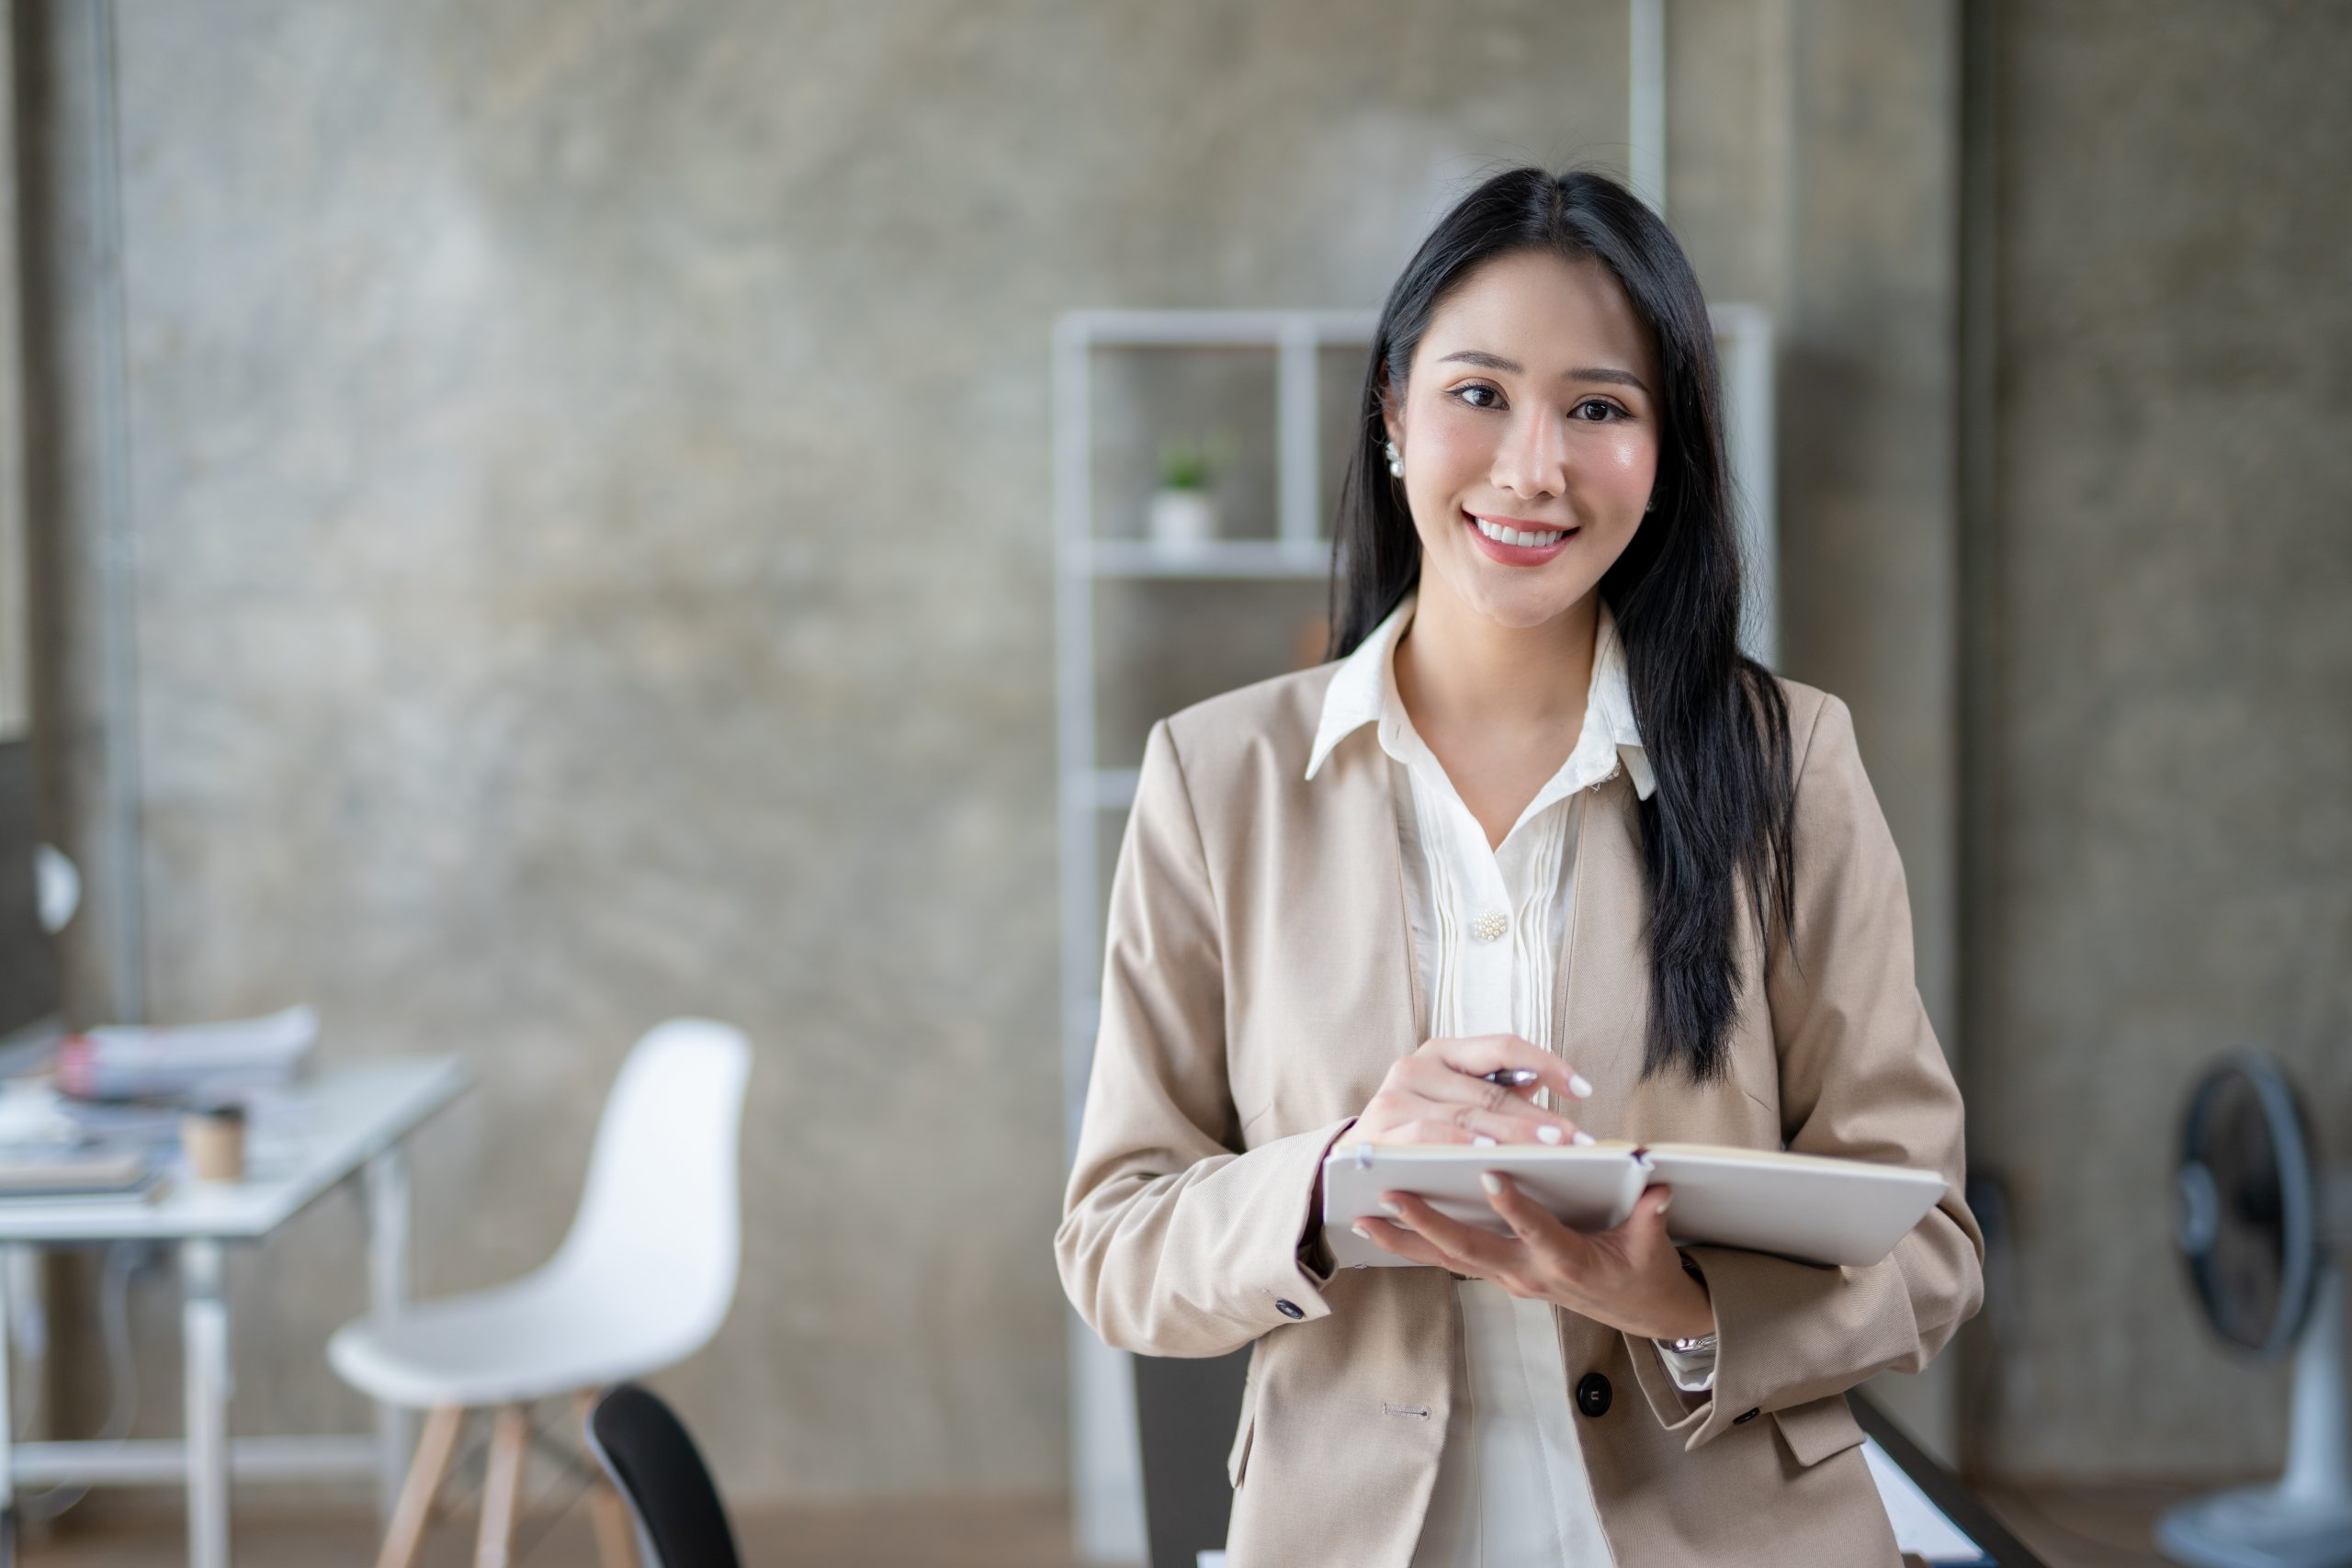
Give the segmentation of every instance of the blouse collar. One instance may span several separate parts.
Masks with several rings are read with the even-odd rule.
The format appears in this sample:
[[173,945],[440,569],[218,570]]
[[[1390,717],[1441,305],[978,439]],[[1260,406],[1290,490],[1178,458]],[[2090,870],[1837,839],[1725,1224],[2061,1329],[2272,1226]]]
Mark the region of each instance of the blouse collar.
[[[1412,615],[1419,594],[1410,592],[1340,665],[1329,686],[1305,778],[1311,781],[1339,742],[1366,724],[1374,726],[1383,749],[1402,761],[1419,749],[1395,682],[1394,650]],[[1656,783],[1634,716],[1625,652],[1608,605],[1599,605],[1595,659],[1588,693],[1584,728],[1558,778],[1571,788],[1604,778],[1621,760],[1641,799],[1653,795]]]

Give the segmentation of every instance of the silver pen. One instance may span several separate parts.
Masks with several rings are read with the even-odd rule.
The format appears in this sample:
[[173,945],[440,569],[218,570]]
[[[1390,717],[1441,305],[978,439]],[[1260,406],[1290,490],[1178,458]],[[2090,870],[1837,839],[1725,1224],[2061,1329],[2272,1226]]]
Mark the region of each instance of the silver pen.
[[1487,1081],[1509,1088],[1525,1087],[1537,1081],[1541,1076],[1535,1069],[1522,1068],[1500,1068],[1476,1076]]

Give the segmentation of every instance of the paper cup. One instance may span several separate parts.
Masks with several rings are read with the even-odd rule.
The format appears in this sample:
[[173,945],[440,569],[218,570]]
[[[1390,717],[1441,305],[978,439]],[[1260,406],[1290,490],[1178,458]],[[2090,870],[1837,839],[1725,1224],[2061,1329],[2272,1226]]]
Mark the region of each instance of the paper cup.
[[189,1111],[182,1118],[182,1137],[193,1177],[198,1181],[232,1182],[243,1178],[245,1162],[245,1114],[242,1106],[224,1106]]

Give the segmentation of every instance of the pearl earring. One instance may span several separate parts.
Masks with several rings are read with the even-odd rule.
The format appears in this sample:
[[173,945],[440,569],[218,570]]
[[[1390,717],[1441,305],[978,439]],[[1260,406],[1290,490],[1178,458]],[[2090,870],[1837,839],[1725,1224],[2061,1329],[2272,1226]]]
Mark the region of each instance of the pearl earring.
[[1385,449],[1388,467],[1393,477],[1402,479],[1404,470],[1402,456],[1394,440],[1386,441]]

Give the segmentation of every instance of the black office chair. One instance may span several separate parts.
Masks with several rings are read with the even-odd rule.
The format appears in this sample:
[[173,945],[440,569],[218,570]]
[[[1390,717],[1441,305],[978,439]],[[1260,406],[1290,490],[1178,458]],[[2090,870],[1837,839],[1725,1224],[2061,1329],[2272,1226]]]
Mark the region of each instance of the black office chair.
[[707,1469],[686,1429],[665,1403],[636,1383],[622,1383],[605,1393],[587,1416],[585,1440],[626,1503],[636,1528],[643,1568],[741,1568],[741,1562],[721,1500]]

